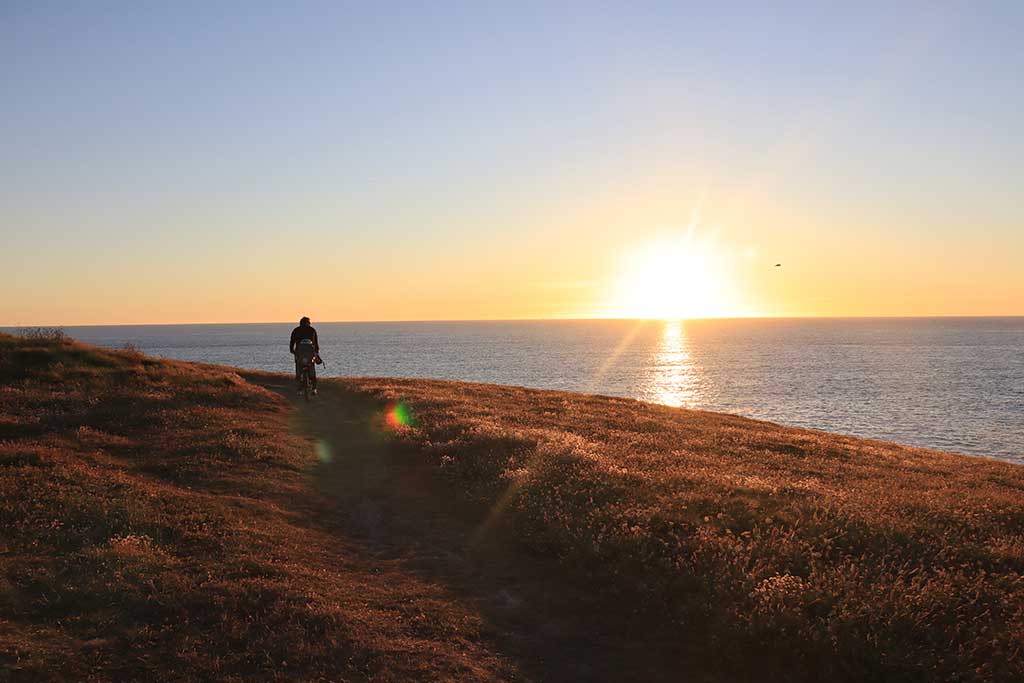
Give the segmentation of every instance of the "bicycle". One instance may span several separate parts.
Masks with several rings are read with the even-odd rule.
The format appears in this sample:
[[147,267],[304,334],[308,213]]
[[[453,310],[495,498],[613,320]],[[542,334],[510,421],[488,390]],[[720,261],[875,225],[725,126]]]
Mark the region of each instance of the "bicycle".
[[312,389],[311,370],[313,363],[313,359],[303,357],[301,361],[300,381],[305,401],[309,402]]
[[300,364],[299,379],[302,394],[308,403],[311,393],[315,393],[315,388],[313,384],[314,369],[314,363],[319,364],[323,363],[314,349],[311,341],[303,340],[295,350],[296,356]]

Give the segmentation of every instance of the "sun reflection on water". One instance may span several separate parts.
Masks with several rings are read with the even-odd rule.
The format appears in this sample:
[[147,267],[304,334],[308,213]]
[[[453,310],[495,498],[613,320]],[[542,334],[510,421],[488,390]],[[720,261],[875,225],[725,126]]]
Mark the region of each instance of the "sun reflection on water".
[[700,398],[702,381],[700,369],[692,357],[690,344],[683,322],[678,320],[665,321],[651,372],[647,379],[645,391],[652,401],[672,406],[687,406],[696,404]]

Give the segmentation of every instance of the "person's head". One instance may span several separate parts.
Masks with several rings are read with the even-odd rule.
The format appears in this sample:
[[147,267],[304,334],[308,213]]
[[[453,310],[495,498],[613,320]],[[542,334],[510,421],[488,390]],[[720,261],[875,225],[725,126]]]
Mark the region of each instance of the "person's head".
[[299,324],[301,326],[310,326],[310,318],[305,316],[300,319]]

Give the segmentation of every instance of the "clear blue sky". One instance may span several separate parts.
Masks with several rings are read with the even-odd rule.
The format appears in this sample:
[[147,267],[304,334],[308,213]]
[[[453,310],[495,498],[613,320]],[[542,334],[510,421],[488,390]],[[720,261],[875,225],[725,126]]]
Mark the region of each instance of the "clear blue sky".
[[[736,3],[411,3],[191,2],[7,2],[0,7],[0,232],[0,324],[281,319],[309,286],[296,281],[300,262],[312,259],[324,318],[513,317],[597,313],[618,252],[667,222],[685,222],[697,202],[723,245],[769,256],[822,260],[770,297],[760,275],[738,273],[734,284],[749,309],[771,314],[1024,313],[1024,238],[1024,2]],[[839,259],[852,251],[901,296],[901,309],[858,305],[856,269]],[[823,308],[793,297],[809,287],[828,289]],[[928,297],[936,282],[950,286],[949,311]],[[907,254],[913,278],[900,273],[893,251]]]

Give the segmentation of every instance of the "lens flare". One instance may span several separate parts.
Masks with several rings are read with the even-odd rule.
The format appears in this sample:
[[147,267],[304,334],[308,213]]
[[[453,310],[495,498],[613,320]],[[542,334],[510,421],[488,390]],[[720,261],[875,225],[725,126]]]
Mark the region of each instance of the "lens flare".
[[412,412],[408,404],[404,400],[399,400],[389,404],[385,411],[385,420],[389,428],[397,430],[413,426],[413,417]]
[[317,455],[319,461],[324,464],[330,464],[333,460],[333,455],[332,450],[328,442],[320,438],[316,443],[315,448]]

